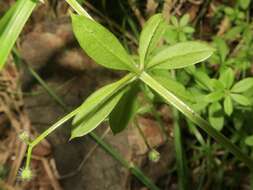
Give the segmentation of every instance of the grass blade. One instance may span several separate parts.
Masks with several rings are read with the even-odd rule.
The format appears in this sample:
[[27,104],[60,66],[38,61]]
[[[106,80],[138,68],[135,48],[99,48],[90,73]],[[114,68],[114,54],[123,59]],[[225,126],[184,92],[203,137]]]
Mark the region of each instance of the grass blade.
[[7,24],[6,23],[1,35],[0,38],[1,43],[0,44],[0,69],[2,69],[12,48],[16,41],[24,26],[26,22],[30,16],[37,3],[37,1],[31,0],[19,0],[16,5],[15,11],[13,13]]

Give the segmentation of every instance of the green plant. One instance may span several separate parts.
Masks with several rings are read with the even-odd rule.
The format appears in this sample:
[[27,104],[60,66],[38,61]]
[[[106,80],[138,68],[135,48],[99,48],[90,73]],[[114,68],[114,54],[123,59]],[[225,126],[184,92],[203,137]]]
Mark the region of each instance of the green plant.
[[187,41],[187,40],[191,39],[191,35],[195,32],[194,28],[188,25],[189,23],[190,16],[188,14],[184,14],[181,19],[177,19],[175,16],[171,16],[170,20],[171,24],[167,25],[166,30],[164,37],[167,42],[167,43],[172,44],[179,42]]
[[[89,133],[108,117],[111,129],[115,133],[122,131],[128,124],[135,114],[136,98],[139,92],[144,89],[138,86],[143,86],[153,94],[158,94],[164,102],[173,106],[186,116],[191,130],[203,147],[204,151],[211,152],[210,143],[210,138],[205,142],[202,136],[192,123],[194,123],[205,131],[239,159],[243,161],[251,170],[253,166],[251,158],[231,142],[220,132],[215,129],[222,129],[219,124],[223,122],[219,112],[223,109],[229,117],[233,112],[234,107],[238,107],[241,112],[240,104],[244,106],[250,102],[244,98],[253,95],[245,93],[251,88],[252,83],[251,78],[245,79],[239,82],[235,83],[234,78],[235,73],[228,68],[233,63],[234,59],[228,56],[229,51],[225,41],[217,39],[214,43],[219,47],[217,52],[213,58],[213,65],[219,65],[219,71],[220,75],[219,79],[210,79],[208,74],[212,75],[212,71],[205,64],[195,68],[193,65],[199,62],[204,61],[213,54],[214,49],[205,43],[196,41],[186,41],[191,38],[193,28],[188,26],[189,17],[186,15],[179,21],[172,17],[172,26],[167,26],[162,16],[158,14],[150,18],[146,24],[140,35],[139,46],[139,59],[135,60],[125,50],[113,34],[92,19],[80,5],[75,0],[66,0],[71,6],[80,16],[72,14],[72,22],[75,35],[81,46],[90,57],[94,59],[97,63],[108,68],[118,70],[123,70],[129,72],[126,76],[119,80],[100,89],[94,93],[79,107],[65,116],[34,140],[28,143],[27,159],[25,169],[30,169],[30,161],[33,148],[42,140],[64,123],[74,117],[71,139],[85,135]],[[14,7],[4,17],[0,22],[0,34],[2,39],[13,26],[13,15],[17,15],[16,11],[19,10]],[[23,25],[19,25],[18,29],[11,39],[7,49],[0,57],[0,64],[3,65],[7,55]],[[162,37],[169,37],[166,33],[168,31],[175,34],[171,41],[167,39],[167,43],[175,45],[170,46],[166,45],[159,49],[155,48]],[[248,40],[248,24],[244,28],[242,22],[234,22],[240,25],[240,30],[244,38]],[[207,115],[213,127],[198,114]],[[171,77],[169,70],[175,70],[177,74],[176,77]],[[179,157],[183,155],[179,141],[178,152]],[[177,127],[175,132],[180,140],[180,132]],[[26,12],[30,13],[34,6],[30,6]],[[242,58],[246,60],[247,56],[244,55],[236,58]],[[25,14],[23,22],[27,19],[29,14]],[[21,6],[17,4],[23,1],[19,0],[15,6]],[[191,79],[195,82],[189,86]],[[251,47],[251,44],[247,43],[247,48]],[[232,33],[227,39],[232,39]],[[220,101],[225,106],[222,108]],[[182,98],[184,101],[180,100],[178,97]],[[184,42],[176,43],[183,40]],[[8,37],[4,41],[8,41]]]
[[[29,144],[26,167],[29,168],[32,149],[43,139],[63,123],[74,116],[71,139],[82,136],[87,134],[99,125],[105,118],[109,116],[110,120],[114,120],[110,116],[110,114],[121,99],[132,87],[133,82],[139,80],[143,82],[163,98],[168,103],[173,105],[191,120],[226,147],[247,165],[251,168],[253,162],[225,137],[214,129],[194,111],[188,106],[180,100],[152,77],[151,71],[159,69],[163,70],[172,69],[176,69],[191,65],[204,60],[212,54],[213,49],[203,42],[185,42],[170,46],[153,55],[152,52],[160,38],[160,32],[156,33],[163,27],[164,23],[162,16],[158,14],[154,16],[148,21],[141,34],[139,51],[140,57],[140,64],[134,62],[126,52],[115,37],[106,29],[96,22],[84,16],[79,16],[72,14],[73,30],[81,46],[86,52],[91,57],[98,63],[104,66],[112,69],[125,70],[131,72],[118,81],[102,88],[93,94],[79,107],[64,117]],[[120,126],[121,130],[125,128],[127,122],[124,122],[124,127]]]

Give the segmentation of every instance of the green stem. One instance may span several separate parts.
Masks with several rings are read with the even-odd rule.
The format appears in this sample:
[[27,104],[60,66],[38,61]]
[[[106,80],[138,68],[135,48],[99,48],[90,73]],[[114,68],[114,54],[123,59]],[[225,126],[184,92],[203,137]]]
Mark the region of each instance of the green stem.
[[33,141],[30,144],[31,147],[33,147],[37,145],[39,143],[55,130],[60,126],[76,115],[80,110],[81,106],[80,106],[62,118],[60,120],[50,127],[40,135]]
[[168,141],[168,135],[165,127],[161,118],[161,117],[155,107],[151,98],[148,96],[146,91],[144,90],[143,89],[144,97],[148,102],[151,106],[150,109],[152,110],[150,110],[152,114],[153,114],[155,118],[158,123],[159,127],[160,128],[162,133],[163,133],[163,137],[166,142]]
[[43,140],[50,134],[60,126],[66,122],[74,116],[80,111],[80,106],[62,118],[60,120],[50,127],[29,144],[27,153],[26,164],[26,168],[28,168],[30,166],[31,158],[32,151],[35,146]]
[[[178,110],[177,109],[173,107],[172,110],[173,120],[174,128],[173,132],[174,136],[174,141],[176,161],[177,170],[179,189],[182,190],[186,190],[188,186],[187,185],[187,176],[186,165],[186,161],[185,157],[182,143],[181,130],[179,124],[179,119],[180,115]],[[171,70],[171,74],[173,79],[176,79],[176,74],[175,70]]]
[[32,146],[29,145],[28,148],[27,152],[27,156],[26,160],[25,169],[29,169],[30,167],[31,158],[32,154],[32,148],[33,150]]
[[[184,190],[188,189],[187,180],[188,182],[187,169],[185,154],[182,143],[182,138],[181,131],[179,123],[180,115],[179,111],[175,108],[173,106],[172,111],[174,127],[174,145],[175,147],[177,171],[179,188],[180,190]],[[171,70],[171,74],[173,79],[176,79],[176,74],[175,70]]]
[[186,167],[185,158],[182,145],[181,130],[179,124],[179,114],[178,112],[174,107],[172,111],[173,113],[173,118],[174,128],[173,132],[174,136],[175,152],[177,169],[178,180],[179,188],[180,190],[184,190],[188,189],[187,182],[187,174]]
[[225,147],[240,160],[244,162],[250,169],[253,169],[253,162],[250,157],[249,157],[242,152],[238,147],[231,143],[229,139],[222,134],[220,133],[216,130],[205,120],[182,101],[173,94],[170,92],[155,80],[148,74],[144,71],[139,77],[141,80],[154,90],[161,96],[170,104],[175,107],[194,123],[204,130],[207,134],[214,138],[214,139],[220,143]]
[[48,86],[41,78],[34,70],[33,68],[28,65],[26,65],[29,71],[32,75],[41,85],[48,93],[54,100],[62,106],[64,110],[67,110],[67,108],[65,104],[63,103],[61,99],[59,99],[57,95],[53,92],[51,90]]
[[135,127],[136,127],[144,142],[148,149],[151,150],[151,146],[150,146],[146,137],[145,136],[145,135],[142,130],[138,122],[137,118],[134,118],[133,123]]

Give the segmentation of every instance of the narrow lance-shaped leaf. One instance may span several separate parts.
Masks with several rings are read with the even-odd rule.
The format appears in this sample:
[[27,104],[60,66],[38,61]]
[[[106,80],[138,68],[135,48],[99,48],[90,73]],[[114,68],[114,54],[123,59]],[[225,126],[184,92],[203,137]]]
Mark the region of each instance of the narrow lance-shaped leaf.
[[163,14],[156,14],[149,19],[146,24],[145,24],[140,36],[139,48],[140,62],[141,65],[144,65],[150,54],[154,49],[165,31],[165,21],[162,15]]
[[163,50],[159,52],[152,58],[148,64],[148,68],[157,69],[176,69],[186,67],[197,63],[205,60],[212,55],[214,49],[212,48],[208,45],[202,42],[183,42],[168,47]]
[[121,99],[119,103],[118,103],[110,114],[109,117],[109,121],[110,127],[114,134],[116,134],[122,131],[126,128],[128,124],[131,120],[137,110],[137,95],[139,91],[139,88],[138,83],[134,83],[136,84],[131,85],[130,89],[127,91]]
[[[77,114],[73,120],[72,124],[75,126],[82,123],[82,119],[86,117],[92,112],[93,112],[103,105],[108,100],[115,94],[123,88],[134,79],[134,75],[130,74],[120,80],[116,82],[105,86],[98,90],[87,98],[85,102],[81,105],[79,113]],[[72,138],[76,137],[77,134],[74,134]]]
[[231,94],[232,99],[239,104],[244,106],[248,106],[251,105],[251,102],[248,97],[245,96],[240,94]]
[[222,72],[219,78],[219,82],[220,80],[223,84],[225,88],[230,89],[233,84],[235,76],[234,72],[233,71],[231,68],[226,69],[224,72]]
[[222,112],[222,105],[221,107],[220,103],[216,102],[212,104],[211,105],[209,108],[209,120],[211,124],[215,129],[219,131],[223,128],[224,122],[224,118]]
[[81,106],[81,110],[75,117],[72,124],[76,124],[77,121],[81,118],[86,115],[94,109],[105,102],[107,100],[118,91],[124,87],[133,80],[134,75],[130,74],[129,74],[125,76],[125,77],[118,81],[107,85],[101,88],[89,96],[84,102]]
[[245,139],[245,144],[249,146],[253,146],[253,135],[249,136]]
[[[108,99],[108,100],[84,115],[82,113],[82,117],[76,120],[77,116],[74,120],[74,126],[71,133],[71,139],[83,136],[87,134],[96,128],[99,124],[103,122],[107,116],[108,116],[119,101],[126,91],[126,86],[125,88],[120,90],[121,91],[115,92],[117,93]],[[97,101],[100,101],[100,99],[97,99]]]
[[115,36],[109,31],[104,27],[95,21],[88,18],[84,16],[80,16],[72,14],[71,19],[72,17],[72,24],[74,33],[80,45],[90,57],[94,60],[99,64],[112,69],[125,70],[134,71],[138,71],[133,61],[126,51]]
[[[162,85],[171,92],[184,100],[191,101],[189,102],[194,102],[194,98],[192,97],[191,93],[188,92],[182,84],[176,81],[171,78],[170,77],[168,71],[160,70],[152,73],[151,76]],[[162,73],[165,72],[167,73]]]
[[187,14],[183,15],[184,16],[180,19],[179,23],[179,26],[182,27],[187,26],[188,22],[189,24],[190,19],[190,15],[188,14]]
[[185,71],[191,75],[193,75],[195,80],[198,85],[200,85],[200,87],[206,90],[214,91],[213,90],[212,83],[210,78],[207,73],[201,70],[196,70],[194,65],[192,66],[191,66],[184,68]]
[[246,91],[253,87],[253,78],[246,78],[238,82],[232,87],[231,91],[235,93],[241,93]]
[[[11,18],[8,19],[8,23],[5,23],[5,25],[4,29],[1,34],[0,39],[0,69],[2,69],[3,65],[4,65],[11,50],[23,27],[31,14],[37,3],[37,1],[31,0],[19,0],[17,3],[15,10],[12,14]],[[9,14],[11,13],[6,13]]]
[[213,89],[210,77],[207,75],[208,74],[202,71],[198,71],[198,69],[195,73],[194,71],[194,75],[193,73],[195,79],[197,83],[203,87],[208,90],[211,90],[212,92]]
[[232,100],[230,96],[228,96],[224,99],[224,103],[223,104],[225,113],[229,116],[232,114],[233,110],[233,105]]
[[11,6],[8,10],[4,15],[5,16],[1,17],[0,22],[0,37],[2,33],[6,27],[6,26],[10,20],[16,8],[18,3],[20,3],[20,1]]
[[218,91],[215,91],[205,96],[205,101],[208,102],[214,102],[218,101],[223,98],[224,94],[224,92],[220,90],[216,90]]

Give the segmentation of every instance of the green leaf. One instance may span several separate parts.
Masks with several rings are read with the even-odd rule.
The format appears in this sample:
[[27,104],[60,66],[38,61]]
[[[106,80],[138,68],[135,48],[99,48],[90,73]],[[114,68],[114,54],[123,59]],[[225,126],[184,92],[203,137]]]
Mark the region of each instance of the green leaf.
[[216,79],[211,79],[211,81],[213,89],[217,91],[218,90],[224,90],[225,88],[224,84],[220,81]]
[[213,90],[212,83],[211,79],[210,78],[206,73],[207,72],[205,72],[198,70],[197,71],[193,73],[195,79],[197,83],[198,83],[205,88],[212,91]]
[[252,88],[253,86],[253,78],[246,78],[238,82],[232,87],[231,91],[235,93],[241,93],[246,91]]
[[178,27],[179,25],[178,19],[174,16],[171,16],[170,20],[173,25]]
[[239,4],[242,9],[246,10],[249,6],[251,1],[249,0],[239,0]]
[[248,136],[245,140],[245,144],[249,146],[253,146],[253,134],[252,136]]
[[[73,120],[72,124],[75,126],[82,123],[83,125],[83,119],[89,120],[91,118],[87,117],[90,116],[92,112],[93,114],[91,115],[95,115],[94,111],[100,111],[97,109],[105,107],[104,109],[107,109],[107,111],[112,107],[115,102],[115,100],[111,100],[110,104],[106,105],[105,104],[111,97],[127,85],[133,79],[133,75],[129,74],[120,80],[114,83],[108,85],[98,90],[86,99],[86,100],[80,107],[80,111],[75,117]],[[76,137],[79,135],[81,136],[87,134],[84,132],[87,132],[95,128],[97,126],[90,126],[90,128],[85,128],[84,130],[81,124],[80,126],[75,128],[73,132],[72,138]],[[77,128],[82,128],[79,130],[83,131],[83,133],[79,132],[78,133],[79,129]],[[103,112],[102,117],[104,113],[105,112]],[[110,106],[109,108],[107,107]]]
[[225,113],[229,116],[232,114],[233,110],[233,105],[232,100],[230,96],[227,96],[224,100],[223,104]]
[[230,68],[227,69],[223,72],[220,74],[219,81],[221,81],[226,89],[230,89],[233,84],[234,80],[234,73],[232,69]]
[[104,27],[98,23],[84,16],[80,16],[72,14],[71,19],[72,17],[72,24],[74,33],[80,45],[90,57],[96,61],[97,63],[109,68],[114,69],[122,70],[137,71],[137,69],[134,64],[133,61],[126,51],[114,35]]
[[216,102],[220,100],[224,97],[224,91],[220,91],[222,90],[218,91],[215,91],[205,96],[205,101],[208,102]]
[[229,48],[226,43],[224,39],[220,37],[216,37],[214,38],[214,42],[215,44],[217,49],[217,53],[219,53],[221,61],[223,62],[225,61],[227,56],[229,52]]
[[[2,33],[5,29],[6,27],[6,26],[10,20],[15,10],[18,3],[15,3],[15,4],[11,6],[8,10],[0,20],[0,37]],[[20,1],[19,2],[20,4]]]
[[187,37],[185,33],[181,31],[181,32],[178,33],[179,37],[179,41],[182,42],[183,42],[187,41]]
[[216,102],[216,103],[211,104],[209,108],[209,120],[211,124],[215,129],[219,131],[222,130],[222,129],[224,125],[224,118],[222,112],[222,105],[221,107],[220,103]]
[[183,29],[183,32],[189,34],[190,34],[194,33],[195,29],[194,28],[189,26],[185,26]]
[[208,45],[202,42],[196,42],[190,41],[192,42],[184,42],[180,43],[170,46],[156,54],[150,61],[148,64],[148,68],[157,69],[176,69],[186,67],[197,63],[203,61],[209,57],[210,57],[214,50]]
[[178,35],[176,30],[175,30],[173,26],[169,25],[167,25],[164,35],[164,37],[165,41],[169,44],[173,44],[177,43],[178,39]]
[[236,26],[232,28],[230,28],[228,32],[226,32],[224,37],[226,38],[224,39],[233,40],[234,40],[238,38],[239,36],[240,38],[241,32],[242,32],[244,28],[240,25],[241,26]]
[[[162,85],[171,92],[184,100],[191,101],[192,101],[193,103],[194,99],[191,94],[191,93],[188,92],[182,84],[176,81],[169,77],[169,74],[166,70],[166,74],[160,71],[155,71],[151,76]],[[163,69],[162,71],[164,71]]]
[[251,105],[251,102],[248,97],[238,94],[231,94],[232,99],[239,104],[244,106],[248,106]]
[[144,65],[149,56],[156,46],[158,42],[164,34],[166,25],[165,26],[165,21],[162,15],[163,14],[157,14],[153,16],[148,20],[143,29],[140,36],[139,48],[140,62],[141,65]]
[[183,15],[184,16],[180,19],[179,23],[180,27],[183,27],[187,25],[190,19],[190,18],[189,14],[187,14]]
[[8,15],[3,19],[7,21],[4,21],[4,30],[0,29],[1,31],[0,42],[0,70],[3,67],[12,48],[15,43],[15,42],[22,30],[26,22],[30,16],[37,3],[37,1],[31,0],[19,0],[16,4],[15,11],[6,12],[8,13],[6,14],[10,14],[13,16]]
[[244,124],[244,116],[245,116],[243,112],[236,112],[236,114],[234,114],[232,118],[233,120],[233,122],[235,129],[240,130]]
[[124,130],[127,126],[137,110],[137,95],[139,91],[139,89],[138,84],[133,84],[130,88],[124,95],[120,100],[119,103],[118,103],[110,114],[109,117],[109,121],[110,127],[114,134],[116,134]]
[[[103,122],[108,115],[110,114],[113,109],[117,104],[126,91],[125,92],[125,88],[119,91],[105,102],[87,114],[83,115],[83,112],[81,115],[83,116],[77,120],[73,120],[75,121],[73,126],[74,126],[71,132],[71,139],[83,136],[87,134],[96,128],[99,124]],[[99,101],[99,99],[96,100]],[[80,116],[78,115],[77,115],[78,117]]]

